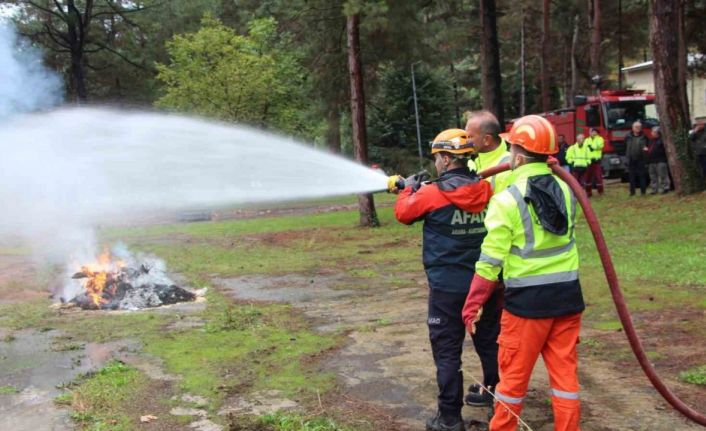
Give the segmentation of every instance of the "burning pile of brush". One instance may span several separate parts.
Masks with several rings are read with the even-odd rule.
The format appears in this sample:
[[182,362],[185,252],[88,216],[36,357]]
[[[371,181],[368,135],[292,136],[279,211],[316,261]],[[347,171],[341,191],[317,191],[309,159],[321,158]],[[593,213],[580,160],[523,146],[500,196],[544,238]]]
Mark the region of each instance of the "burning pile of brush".
[[152,256],[131,254],[124,248],[117,248],[112,251],[104,251],[94,261],[71,266],[76,269],[72,270],[60,296],[61,301],[75,304],[84,309],[116,309],[133,310],[195,300],[197,296],[194,292],[178,286],[166,275],[164,262]]

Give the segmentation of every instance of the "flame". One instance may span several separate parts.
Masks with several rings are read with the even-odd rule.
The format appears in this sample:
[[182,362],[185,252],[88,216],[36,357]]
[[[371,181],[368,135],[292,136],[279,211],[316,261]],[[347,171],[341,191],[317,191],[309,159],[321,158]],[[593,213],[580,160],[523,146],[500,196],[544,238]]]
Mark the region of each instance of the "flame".
[[[126,265],[125,262],[119,259],[114,259],[108,250],[104,250],[94,261],[81,265],[79,272],[86,276],[82,280],[83,286],[94,305],[99,309],[104,304],[108,302],[104,297],[104,293],[109,282],[113,281],[117,278],[120,271]],[[115,293],[109,291],[111,295]]]

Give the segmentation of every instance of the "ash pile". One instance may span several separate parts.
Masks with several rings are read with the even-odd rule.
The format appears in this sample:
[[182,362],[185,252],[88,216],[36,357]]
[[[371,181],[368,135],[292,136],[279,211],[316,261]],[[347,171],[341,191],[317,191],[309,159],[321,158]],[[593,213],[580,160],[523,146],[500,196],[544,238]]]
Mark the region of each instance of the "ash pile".
[[125,249],[115,249],[110,252],[105,252],[91,262],[68,266],[80,269],[67,272],[68,279],[59,298],[62,303],[74,304],[84,309],[119,310],[136,310],[183,302],[194,301],[197,297],[196,293],[175,284],[167,275],[165,263],[156,257],[142,254],[133,255]]

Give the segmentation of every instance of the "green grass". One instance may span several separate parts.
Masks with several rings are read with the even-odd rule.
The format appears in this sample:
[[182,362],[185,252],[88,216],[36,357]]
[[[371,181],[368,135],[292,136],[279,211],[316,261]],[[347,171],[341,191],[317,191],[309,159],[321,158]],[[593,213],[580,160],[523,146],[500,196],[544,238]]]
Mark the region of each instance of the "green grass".
[[[417,284],[412,280],[425,278],[421,262],[421,223],[410,227],[397,224],[390,207],[378,210],[382,226],[376,229],[358,228],[358,211],[344,211],[305,215],[104,230],[105,240],[125,240],[132,248],[154,253],[166,260],[170,269],[186,276],[192,286],[210,286],[206,310],[193,315],[205,321],[203,328],[165,329],[183,317],[177,313],[144,312],[134,313],[67,313],[47,308],[48,301],[0,305],[0,327],[57,329],[69,336],[60,348],[72,348],[75,343],[91,341],[100,342],[126,338],[141,341],[145,351],[160,358],[168,372],[183,376],[177,384],[182,391],[205,396],[210,400],[209,410],[212,414],[228,395],[275,388],[294,398],[314,403],[318,392],[322,394],[334,387],[334,376],[307,366],[311,358],[342,343],[341,335],[313,333],[300,314],[285,304],[237,304],[213,287],[213,278],[254,274],[266,276],[294,273],[340,272],[346,276],[335,288],[345,289],[396,288]],[[706,246],[706,219],[703,215],[706,195],[681,199],[672,195],[629,199],[623,187],[608,187],[607,195],[593,200],[630,309],[635,312],[658,310],[706,310]],[[621,329],[586,222],[581,221],[576,232],[581,256],[581,280],[588,308],[584,316],[587,325],[606,332]],[[308,419],[295,415],[279,414],[267,425],[279,429],[339,429],[306,427],[325,426],[326,418]],[[605,334],[582,340],[583,348],[596,356],[616,352],[628,359],[630,351],[615,349]],[[706,372],[698,367],[681,374],[684,381],[699,382]],[[383,318],[359,328],[369,332],[391,323]],[[78,410],[84,423],[89,423],[96,414]],[[84,398],[100,402],[100,393],[85,391]],[[699,337],[700,325],[683,327]],[[423,302],[424,288],[410,295]],[[648,353],[654,361],[663,357],[657,352]]]
[[688,383],[706,386],[706,365],[701,365],[680,373],[680,379]]
[[622,324],[618,321],[604,321],[602,322],[597,322],[593,324],[594,328],[605,331],[617,331],[622,329]]
[[[383,227],[373,230],[356,228],[357,213],[350,211],[303,216],[253,220],[199,223],[141,229],[146,231],[135,237],[128,235],[127,240],[132,248],[156,254],[167,261],[170,268],[187,276],[199,285],[208,284],[212,276],[230,277],[248,274],[281,274],[313,272],[334,267],[344,269],[353,277],[360,279],[359,286],[369,286],[371,279],[383,274],[402,272],[422,274],[421,253],[418,248],[420,231],[420,225],[411,227],[399,225],[395,222],[390,208],[380,210]],[[170,234],[156,233],[153,229],[159,230],[168,229]],[[169,239],[152,235],[168,235]]]
[[5,304],[0,305],[0,327],[18,330],[29,328],[39,328],[49,318],[56,313],[49,309],[50,302],[47,300],[41,300],[39,301]]
[[349,429],[338,425],[331,419],[323,417],[309,418],[305,418],[299,415],[280,413],[276,413],[266,415],[260,419],[261,423],[272,426],[275,431],[345,431]]
[[[607,188],[606,196],[595,198],[591,201],[597,214],[627,301],[631,310],[654,310],[669,307],[678,308],[684,306],[706,308],[706,267],[702,264],[706,256],[706,219],[703,215],[706,202],[706,194],[682,198],[673,195],[665,195],[628,198],[625,186]],[[591,304],[593,313],[602,320],[614,316],[612,301],[601,265],[590,233],[583,218],[577,230],[577,240],[581,257],[581,281],[587,301]]]
[[19,393],[19,390],[15,387],[11,385],[3,385],[5,386],[0,386],[0,394],[12,394]]
[[95,431],[126,431],[135,429],[138,425],[127,413],[125,406],[129,406],[136,393],[143,389],[146,381],[145,377],[138,371],[118,361],[112,361],[96,373],[87,375],[81,378],[69,388],[70,392],[55,399],[58,404],[71,404],[72,408],[71,418],[83,429]]
[[205,327],[166,333],[154,332],[144,337],[145,351],[162,358],[168,371],[183,376],[178,386],[187,393],[208,397],[214,409],[235,388],[252,390],[277,389],[287,395],[312,396],[318,391],[323,392],[331,388],[333,383],[333,375],[326,373],[315,373],[303,364],[307,358],[335,346],[338,341],[338,336],[326,336],[309,331],[304,321],[287,305],[259,305],[233,304],[220,294],[213,292],[209,294],[209,308],[202,316],[206,322]]

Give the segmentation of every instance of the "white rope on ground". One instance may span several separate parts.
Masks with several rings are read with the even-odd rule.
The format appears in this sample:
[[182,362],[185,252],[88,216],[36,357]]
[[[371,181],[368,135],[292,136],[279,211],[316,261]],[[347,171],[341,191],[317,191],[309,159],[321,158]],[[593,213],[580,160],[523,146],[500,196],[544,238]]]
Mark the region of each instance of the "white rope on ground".
[[474,376],[469,373],[464,373],[471,377],[482,389],[488,393],[499,403],[512,415],[517,419],[521,426],[520,431],[534,431],[527,423],[523,421],[521,417],[516,414],[506,403],[496,397],[493,392],[486,387]]

